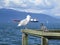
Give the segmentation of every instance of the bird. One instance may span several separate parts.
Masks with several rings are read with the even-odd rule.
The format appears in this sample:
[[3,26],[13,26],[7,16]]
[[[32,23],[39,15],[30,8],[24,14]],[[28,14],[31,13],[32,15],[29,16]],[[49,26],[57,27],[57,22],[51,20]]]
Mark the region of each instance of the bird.
[[47,27],[42,23],[41,24],[41,30],[46,31],[48,31]]
[[24,26],[28,24],[31,18],[30,14],[29,16],[28,14],[25,19],[21,20],[18,25],[19,26]]

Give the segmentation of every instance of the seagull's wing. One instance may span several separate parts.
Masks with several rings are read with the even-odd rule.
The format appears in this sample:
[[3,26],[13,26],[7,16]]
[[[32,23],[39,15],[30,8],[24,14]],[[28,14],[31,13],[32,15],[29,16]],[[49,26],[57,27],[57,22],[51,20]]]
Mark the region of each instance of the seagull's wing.
[[26,19],[24,19],[20,21],[18,25],[19,26],[26,25]]
[[20,26],[28,24],[29,20],[30,22],[30,17],[28,17],[24,19],[19,22],[18,26]]

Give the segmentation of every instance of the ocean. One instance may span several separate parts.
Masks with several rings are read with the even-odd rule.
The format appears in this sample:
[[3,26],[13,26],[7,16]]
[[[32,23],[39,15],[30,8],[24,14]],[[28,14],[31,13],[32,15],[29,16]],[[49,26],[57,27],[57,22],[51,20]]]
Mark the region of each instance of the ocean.
[[[0,23],[0,45],[22,45],[22,34],[21,29],[23,29],[23,27],[18,27],[17,24],[13,23],[15,24],[11,23]],[[36,37],[30,36],[29,34],[28,39],[28,44],[31,45],[40,45],[41,43],[41,39]],[[60,40],[49,40],[48,43],[50,45],[60,45]],[[32,25],[28,26],[27,27],[31,29],[35,28],[36,29],[40,29],[35,27],[37,26],[30,28]],[[56,25],[55,23],[56,27],[55,29],[58,28],[58,24]],[[52,28],[50,25],[48,27]],[[51,23],[51,25],[52,25],[52,24]],[[46,26],[47,26],[47,25],[46,24]],[[54,25],[53,24],[53,26],[54,26]],[[59,24],[59,26],[60,26],[60,25]]]

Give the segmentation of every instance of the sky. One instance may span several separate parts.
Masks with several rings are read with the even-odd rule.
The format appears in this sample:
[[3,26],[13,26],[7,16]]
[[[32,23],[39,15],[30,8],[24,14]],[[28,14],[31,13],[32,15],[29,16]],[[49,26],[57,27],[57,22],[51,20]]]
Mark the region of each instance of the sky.
[[60,16],[60,0],[0,0],[0,9],[4,8],[7,9],[11,9],[24,12],[37,13],[42,13],[47,14],[53,16]]

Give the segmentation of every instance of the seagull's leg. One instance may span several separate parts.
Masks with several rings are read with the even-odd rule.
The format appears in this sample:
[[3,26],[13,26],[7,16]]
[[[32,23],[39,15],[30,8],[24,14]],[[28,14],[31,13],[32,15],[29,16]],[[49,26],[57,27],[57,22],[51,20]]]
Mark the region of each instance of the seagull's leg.
[[27,25],[25,25],[25,29],[27,29]]
[[25,26],[24,24],[24,28],[25,30]]
[[24,25],[24,29],[26,29],[26,25]]

